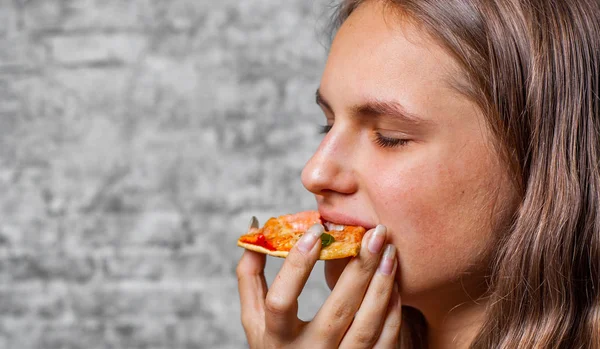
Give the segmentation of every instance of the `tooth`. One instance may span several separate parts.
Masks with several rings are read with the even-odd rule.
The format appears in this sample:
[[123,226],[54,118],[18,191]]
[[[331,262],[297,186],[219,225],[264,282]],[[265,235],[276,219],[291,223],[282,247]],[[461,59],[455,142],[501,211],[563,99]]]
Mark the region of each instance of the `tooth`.
[[329,231],[343,231],[345,226],[344,225],[340,225],[329,222],[325,222],[325,225]]

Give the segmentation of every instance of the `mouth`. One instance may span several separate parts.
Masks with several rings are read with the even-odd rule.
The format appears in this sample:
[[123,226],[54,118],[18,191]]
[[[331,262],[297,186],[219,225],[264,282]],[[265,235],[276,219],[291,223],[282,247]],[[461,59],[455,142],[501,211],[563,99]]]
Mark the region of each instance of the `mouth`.
[[337,224],[327,221],[323,221],[323,225],[325,229],[325,231],[343,231],[345,227],[346,226],[341,224]]
[[331,212],[326,212],[322,210],[318,210],[321,217],[321,222],[325,228],[326,231],[342,231],[347,226],[361,226],[368,230],[375,227],[377,225],[367,223],[358,219],[346,215],[341,213]]

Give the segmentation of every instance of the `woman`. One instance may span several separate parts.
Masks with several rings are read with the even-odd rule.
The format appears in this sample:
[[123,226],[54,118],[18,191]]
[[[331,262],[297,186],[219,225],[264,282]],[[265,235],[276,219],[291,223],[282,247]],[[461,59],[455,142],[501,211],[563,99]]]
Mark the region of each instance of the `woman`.
[[320,226],[312,227],[291,253],[268,291],[262,272],[266,257],[246,250],[238,266],[243,325],[251,348],[283,347],[298,348],[600,348],[600,90],[600,3],[596,0],[511,0],[494,2],[482,0],[350,0],[340,3],[335,23],[338,27],[316,98],[327,119],[326,136],[302,173],[303,185],[316,195],[319,211],[327,220],[342,224],[358,224],[369,228],[358,258],[326,263],[325,276],[333,292],[311,322],[301,322],[297,317],[297,298],[318,256]]

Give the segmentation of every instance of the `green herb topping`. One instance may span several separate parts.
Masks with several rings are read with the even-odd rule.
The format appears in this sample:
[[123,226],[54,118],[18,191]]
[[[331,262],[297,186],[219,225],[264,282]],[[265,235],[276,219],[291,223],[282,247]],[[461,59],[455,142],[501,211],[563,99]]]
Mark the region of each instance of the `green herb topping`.
[[329,245],[335,241],[334,237],[332,235],[325,233],[324,232],[321,236],[321,242],[322,248],[329,246]]

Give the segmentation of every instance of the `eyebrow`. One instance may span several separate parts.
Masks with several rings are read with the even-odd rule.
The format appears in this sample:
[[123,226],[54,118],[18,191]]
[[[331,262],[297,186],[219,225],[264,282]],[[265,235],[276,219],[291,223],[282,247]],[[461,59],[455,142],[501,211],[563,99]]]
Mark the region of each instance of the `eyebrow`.
[[[381,116],[383,115],[398,119],[409,124],[418,125],[424,125],[429,124],[432,122],[406,110],[406,108],[399,103],[395,101],[367,100],[366,102],[351,107],[350,110],[353,115],[366,116]],[[333,110],[331,106],[323,96],[319,88],[316,91],[316,103],[325,108],[333,114]]]

